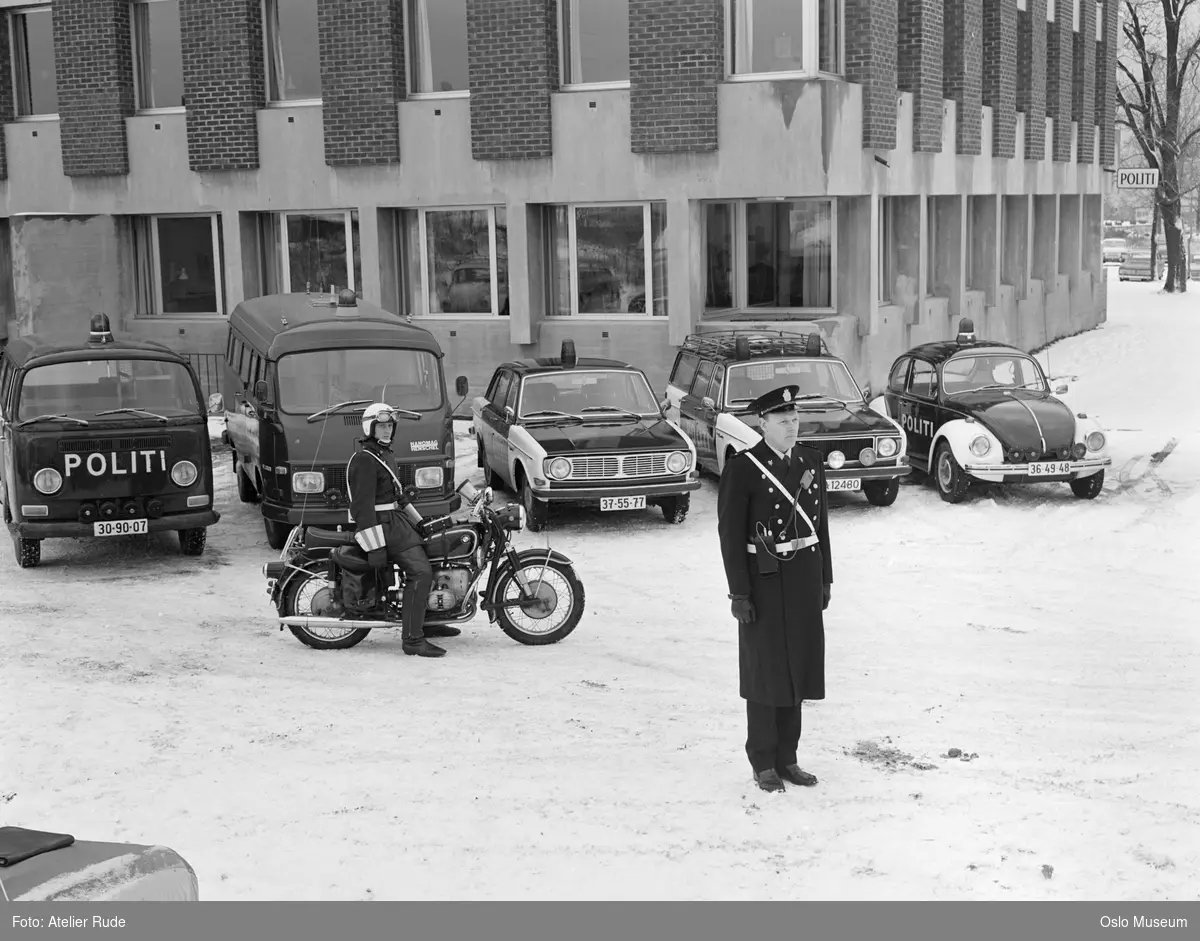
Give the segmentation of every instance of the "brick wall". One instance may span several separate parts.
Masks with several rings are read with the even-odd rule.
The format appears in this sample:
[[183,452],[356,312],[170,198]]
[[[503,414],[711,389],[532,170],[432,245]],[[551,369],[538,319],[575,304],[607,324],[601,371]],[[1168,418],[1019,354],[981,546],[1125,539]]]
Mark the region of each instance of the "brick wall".
[[2,126],[14,120],[15,106],[12,78],[10,43],[10,36],[7,24],[2,22],[3,14],[0,13],[0,61],[0,180],[7,180],[6,135]]
[[128,174],[128,152],[125,118],[135,112],[130,8],[127,0],[54,0],[53,25],[63,170],[66,176],[100,176]]
[[1017,0],[984,0],[983,17],[983,71],[982,96],[983,104],[992,108],[992,153],[994,157],[1012,158],[1016,156],[1015,147],[1017,64]]
[[846,80],[863,86],[863,147],[890,150],[896,146],[897,102],[898,87],[897,79],[898,0],[845,0],[845,34]]
[[982,151],[982,113],[983,19],[982,0],[945,0],[944,16],[943,71],[943,96],[957,103],[956,152],[962,155],[980,155]]
[[1054,120],[1052,155],[1053,161],[1064,162],[1071,160],[1071,119],[1074,37],[1071,22],[1071,6],[1064,3],[1066,19],[1061,21],[1047,24],[1047,46],[1046,111]]
[[318,14],[325,157],[328,166],[389,164],[400,162],[398,103],[405,95],[404,42],[402,4],[393,0],[318,0]]
[[180,7],[183,59],[184,94],[187,107],[187,131],[190,169],[199,172],[258,169],[259,163],[257,110],[265,106],[266,88],[261,0],[181,0]]
[[724,77],[724,6],[721,0],[629,0],[631,148],[634,153],[667,153],[715,151],[718,147],[718,84]]
[[1047,27],[1046,12],[1046,0],[1028,0],[1026,11],[1018,12],[1017,110],[1025,114],[1025,159],[1045,160],[1046,74]]
[[544,159],[552,154],[551,92],[558,87],[557,8],[555,0],[467,0],[470,104],[472,152],[476,160]]
[[944,102],[943,93],[943,0],[899,0],[897,81],[899,90],[913,94],[913,149],[917,152],[940,152],[942,147]]
[[1116,93],[1115,78],[1118,41],[1118,0],[1104,0],[1102,24],[1104,34],[1097,44],[1095,63],[1096,70],[1095,87],[1095,121],[1098,126],[1099,142],[1099,157],[1101,166],[1107,168],[1116,166],[1116,152],[1115,97]]
[[1082,0],[1080,5],[1079,28],[1074,37],[1073,54],[1072,116],[1077,125],[1077,162],[1088,164],[1095,162],[1095,150],[1096,14],[1095,0]]

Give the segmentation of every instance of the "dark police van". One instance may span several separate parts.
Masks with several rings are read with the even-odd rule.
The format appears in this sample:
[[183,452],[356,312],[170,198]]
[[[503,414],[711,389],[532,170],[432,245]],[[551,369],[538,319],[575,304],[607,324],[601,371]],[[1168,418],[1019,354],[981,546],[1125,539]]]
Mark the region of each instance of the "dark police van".
[[[421,415],[420,420],[399,420],[392,445],[400,484],[416,491],[415,505],[426,515],[441,515],[458,509],[462,499],[455,493],[453,411],[444,379],[442,350],[432,334],[346,290],[339,295],[277,294],[242,301],[231,314],[220,401],[226,420],[225,440],[231,445],[240,500],[247,503],[261,502],[267,540],[272,549],[282,549],[295,525],[337,528],[350,524],[346,465],[362,432],[362,414],[369,404],[380,401]],[[466,377],[458,377],[457,393],[466,396]]]
[[5,345],[0,361],[0,495],[4,520],[13,537],[18,564],[25,569],[40,563],[42,539],[58,537],[104,537],[176,530],[184,555],[199,556],[206,545],[206,528],[221,518],[213,507],[213,479],[207,417],[197,376],[187,359],[156,343],[114,338],[107,316],[95,315],[86,341],[70,344],[27,335]]

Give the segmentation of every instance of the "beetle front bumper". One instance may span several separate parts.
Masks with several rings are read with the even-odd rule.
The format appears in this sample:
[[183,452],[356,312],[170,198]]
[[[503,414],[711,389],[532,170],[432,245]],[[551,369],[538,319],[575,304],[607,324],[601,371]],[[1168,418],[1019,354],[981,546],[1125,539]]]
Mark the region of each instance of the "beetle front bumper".
[[629,497],[644,496],[650,499],[673,496],[700,489],[701,483],[699,479],[689,479],[657,484],[633,484],[625,486],[603,486],[539,488],[532,488],[535,497],[546,502],[583,502],[598,501],[604,497]]
[[[10,524],[10,529],[21,538],[34,539],[69,537],[94,537],[93,524],[74,521],[59,521],[41,522],[25,520]],[[220,511],[208,510],[172,514],[148,520],[147,527],[149,533],[204,528],[215,524],[220,518]]]
[[913,469],[906,463],[901,464],[883,465],[874,465],[870,467],[856,467],[850,468],[844,467],[834,470],[826,466],[825,475],[827,480],[853,478],[864,480],[871,480],[890,479],[907,475]]
[[963,470],[970,475],[986,482],[1006,483],[1062,482],[1090,476],[1113,463],[1111,457],[1105,457],[1064,462],[1034,462],[1038,463],[1068,463],[1068,470],[1067,474],[1045,475],[1030,475],[1030,463],[1012,464],[963,464]]

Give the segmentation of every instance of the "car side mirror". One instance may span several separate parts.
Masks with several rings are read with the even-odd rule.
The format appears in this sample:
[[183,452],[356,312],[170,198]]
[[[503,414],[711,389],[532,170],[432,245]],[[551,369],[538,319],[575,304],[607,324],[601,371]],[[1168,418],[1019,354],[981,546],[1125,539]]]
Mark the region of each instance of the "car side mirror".
[[1069,390],[1069,386],[1065,382],[1054,387],[1054,394],[1059,395],[1066,394]]
[[868,401],[871,399],[872,392],[870,384],[867,383],[860,386],[864,399]]
[[504,415],[507,422],[512,423],[515,421],[515,412],[511,406],[505,406],[504,411]]
[[469,390],[469,385],[468,378],[464,375],[457,376],[455,388],[456,392],[460,397],[466,397]]
[[254,385],[254,396],[260,406],[264,408],[270,408],[274,405],[270,400],[270,391],[268,383],[264,380],[257,380]]
[[218,392],[209,396],[207,403],[207,407],[209,415],[216,415],[222,413],[225,408],[224,399],[222,394]]
[[703,408],[711,410],[715,408],[715,401],[709,396],[704,396],[701,400],[701,404]]

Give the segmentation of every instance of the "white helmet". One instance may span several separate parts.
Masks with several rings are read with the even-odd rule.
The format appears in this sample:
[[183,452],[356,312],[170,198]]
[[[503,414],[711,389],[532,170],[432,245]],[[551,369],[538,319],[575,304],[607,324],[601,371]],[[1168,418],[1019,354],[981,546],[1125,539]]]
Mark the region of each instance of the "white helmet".
[[365,436],[373,438],[377,438],[376,432],[378,423],[395,425],[395,414],[393,408],[385,403],[375,403],[368,406],[365,410],[362,417],[362,426]]

